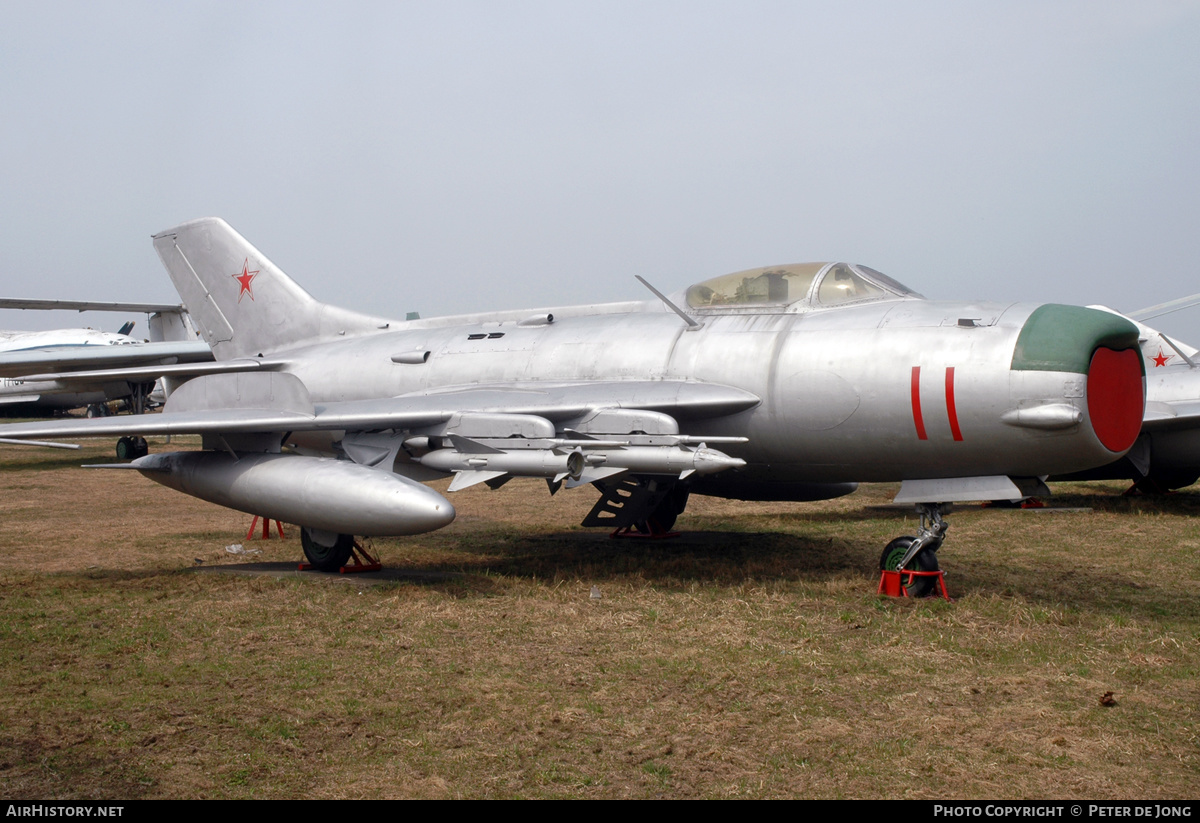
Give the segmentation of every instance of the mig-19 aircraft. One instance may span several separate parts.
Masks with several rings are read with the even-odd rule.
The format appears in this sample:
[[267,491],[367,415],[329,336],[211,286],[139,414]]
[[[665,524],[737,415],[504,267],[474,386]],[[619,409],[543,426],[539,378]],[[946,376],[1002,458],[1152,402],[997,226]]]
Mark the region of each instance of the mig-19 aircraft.
[[544,477],[552,490],[592,484],[601,494],[584,525],[669,530],[693,493],[747,500],[821,500],[849,493],[862,481],[902,481],[897,501],[915,503],[922,514],[921,534],[889,543],[885,556],[892,567],[933,570],[945,528],[940,507],[952,501],[1023,497],[1041,487],[1041,478],[1110,463],[1131,448],[1142,425],[1145,378],[1136,325],[1112,313],[1058,304],[933,302],[870,267],[840,263],[811,263],[758,268],[708,280],[679,291],[647,300],[406,320],[369,316],[317,302],[224,221],[206,217],[153,235],[155,247],[217,363],[170,394],[162,414],[135,418],[19,424],[0,427],[3,439],[57,438],[90,435],[201,434],[202,451],[149,454],[125,465],[160,483],[220,505],[300,525],[305,554],[320,569],[345,564],[357,536],[407,535],[445,527],[456,515],[448,499],[421,481],[453,475],[449,491],[521,477]]

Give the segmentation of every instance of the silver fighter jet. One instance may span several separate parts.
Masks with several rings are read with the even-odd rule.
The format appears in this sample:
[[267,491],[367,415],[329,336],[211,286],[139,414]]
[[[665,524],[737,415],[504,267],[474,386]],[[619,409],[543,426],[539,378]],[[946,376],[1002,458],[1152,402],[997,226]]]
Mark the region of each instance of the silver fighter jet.
[[748,500],[819,500],[847,494],[861,481],[903,481],[897,500],[917,504],[923,515],[922,534],[889,545],[891,566],[931,569],[945,530],[939,505],[956,500],[1025,497],[1043,478],[1113,462],[1131,447],[1142,425],[1145,378],[1136,325],[1112,313],[1056,304],[934,302],[865,265],[814,263],[766,267],[719,277],[645,301],[404,320],[367,316],[317,302],[221,219],[205,218],[154,235],[153,242],[194,322],[219,362],[172,393],[161,415],[125,419],[16,424],[0,428],[2,438],[199,433],[204,451],[148,455],[128,464],[157,482],[232,508],[299,524],[306,554],[320,568],[344,564],[355,536],[411,534],[445,527],[455,516],[449,500],[420,482],[453,474],[450,492],[482,482],[494,487],[517,475],[546,478],[551,490],[590,484],[602,493],[584,524],[662,532],[670,528],[692,492]]

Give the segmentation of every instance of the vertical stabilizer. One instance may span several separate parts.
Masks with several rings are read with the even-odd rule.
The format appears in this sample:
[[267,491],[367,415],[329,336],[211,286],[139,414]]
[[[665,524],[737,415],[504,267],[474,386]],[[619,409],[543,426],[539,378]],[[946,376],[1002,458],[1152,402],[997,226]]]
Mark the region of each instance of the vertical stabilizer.
[[190,316],[218,360],[265,355],[323,340],[371,333],[392,324],[386,319],[364,315],[317,302],[228,224],[219,218],[198,218],[153,236],[154,244]]

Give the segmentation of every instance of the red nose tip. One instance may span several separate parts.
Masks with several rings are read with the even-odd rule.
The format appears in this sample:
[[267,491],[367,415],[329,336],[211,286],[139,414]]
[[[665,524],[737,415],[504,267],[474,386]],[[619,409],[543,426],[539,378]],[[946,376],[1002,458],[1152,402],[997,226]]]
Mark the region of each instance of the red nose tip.
[[1132,446],[1141,429],[1144,406],[1143,383],[1140,354],[1135,348],[1116,351],[1103,347],[1095,349],[1088,369],[1087,392],[1088,411],[1092,427],[1098,439],[1110,451],[1123,452]]

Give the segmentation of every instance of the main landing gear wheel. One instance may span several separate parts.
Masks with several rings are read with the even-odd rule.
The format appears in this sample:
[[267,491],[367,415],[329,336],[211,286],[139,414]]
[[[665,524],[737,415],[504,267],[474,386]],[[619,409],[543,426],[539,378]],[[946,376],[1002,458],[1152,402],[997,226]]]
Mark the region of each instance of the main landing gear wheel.
[[146,456],[148,453],[148,445],[146,440],[138,435],[133,437],[121,437],[116,444],[116,454],[118,459],[127,460],[131,460]]
[[354,536],[347,534],[338,534],[305,528],[301,528],[301,542],[304,553],[311,566],[319,571],[336,572],[348,563],[354,548]]
[[687,504],[690,490],[685,486],[678,484],[670,489],[662,500],[646,518],[635,523],[634,527],[637,532],[644,535],[664,535],[670,533],[678,517],[684,510]]
[[[880,561],[880,569],[886,571],[894,571],[915,541],[916,537],[907,536],[894,539],[884,548]],[[936,593],[937,585],[936,578],[924,576],[912,576],[906,588],[910,598],[930,597]],[[936,553],[927,548],[919,551],[907,565],[910,571],[939,571]]]

